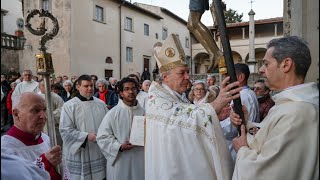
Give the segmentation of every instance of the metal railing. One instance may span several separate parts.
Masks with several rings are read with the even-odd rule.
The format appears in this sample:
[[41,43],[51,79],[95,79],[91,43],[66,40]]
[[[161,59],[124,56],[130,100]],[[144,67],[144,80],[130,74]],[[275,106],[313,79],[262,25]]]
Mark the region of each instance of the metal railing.
[[5,33],[1,33],[1,48],[17,50],[22,50],[24,49],[24,45],[26,40],[24,37],[19,37],[11,35],[9,35]]

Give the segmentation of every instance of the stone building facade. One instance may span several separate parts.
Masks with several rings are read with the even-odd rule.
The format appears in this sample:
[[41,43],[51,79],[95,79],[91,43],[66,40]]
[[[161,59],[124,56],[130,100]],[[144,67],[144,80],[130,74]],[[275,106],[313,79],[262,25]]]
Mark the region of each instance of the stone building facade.
[[[68,76],[86,74],[95,74],[100,78],[107,78],[112,76],[119,79],[132,73],[138,72],[142,73],[144,68],[148,68],[150,72],[156,67],[156,62],[153,56],[152,51],[153,47],[156,42],[163,42],[166,37],[171,33],[179,33],[180,39],[183,45],[190,39],[190,35],[187,29],[187,22],[166,9],[158,7],[150,7],[153,11],[147,10],[143,4],[131,4],[130,2],[119,0],[99,0],[85,1],[71,0],[45,0],[50,4],[45,6],[58,20],[60,28],[58,35],[52,40],[47,43],[48,52],[52,53],[55,75],[66,75]],[[26,49],[23,57],[20,61],[20,69],[31,69],[35,70],[35,59],[34,55],[38,52],[38,41],[40,37],[35,36],[26,31],[25,34],[27,40],[26,44],[34,48]],[[29,0],[24,2],[25,16],[28,10],[43,8],[43,0]],[[185,47],[186,55],[190,57],[191,51],[191,44]],[[33,23],[35,27],[39,25],[39,20],[35,20]],[[47,28],[50,29],[50,23]]]

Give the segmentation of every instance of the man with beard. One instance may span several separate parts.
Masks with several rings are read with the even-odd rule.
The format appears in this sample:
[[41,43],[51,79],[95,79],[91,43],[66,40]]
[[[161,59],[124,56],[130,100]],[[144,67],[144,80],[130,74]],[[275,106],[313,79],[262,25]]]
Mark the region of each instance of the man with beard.
[[114,180],[121,179],[140,180],[144,180],[144,147],[136,146],[129,143],[130,134],[134,116],[144,116],[145,112],[136,99],[138,89],[138,85],[134,79],[128,77],[121,80],[118,84],[119,93],[120,99],[118,104],[108,112],[100,126],[97,135],[97,142],[107,161],[107,179]]

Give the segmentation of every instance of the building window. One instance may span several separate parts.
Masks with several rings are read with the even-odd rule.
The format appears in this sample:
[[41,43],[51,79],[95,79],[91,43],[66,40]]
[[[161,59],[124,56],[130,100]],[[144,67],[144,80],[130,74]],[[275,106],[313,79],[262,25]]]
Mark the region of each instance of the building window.
[[163,28],[162,31],[162,39],[165,40],[166,39],[168,35],[168,31],[167,28]]
[[42,0],[41,3],[41,9],[48,11],[49,11],[49,0]]
[[104,8],[100,6],[96,5],[95,8],[95,20],[100,22],[104,22]]
[[188,48],[189,48],[189,38],[186,37],[185,40],[185,47]]
[[126,17],[125,24],[125,30],[132,31],[133,31],[133,22],[132,18]]
[[144,35],[149,36],[149,25],[148,24],[144,24]]
[[133,62],[133,49],[130,47],[126,47],[126,62]]
[[113,62],[113,61],[111,57],[107,57],[105,61],[105,63],[112,64]]

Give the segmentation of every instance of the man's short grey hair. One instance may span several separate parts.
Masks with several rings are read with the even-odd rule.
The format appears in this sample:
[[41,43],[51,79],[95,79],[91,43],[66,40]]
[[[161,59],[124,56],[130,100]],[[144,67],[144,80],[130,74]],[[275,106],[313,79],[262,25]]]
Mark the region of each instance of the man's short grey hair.
[[160,83],[164,82],[163,81],[163,75],[166,74],[167,74],[167,75],[171,73],[171,69],[160,73],[159,80]]
[[26,72],[31,73],[29,74],[33,75],[32,71],[28,69],[24,70],[23,70],[22,74],[24,74]]
[[113,80],[116,80],[116,78],[112,77],[110,77],[109,80],[110,84]]
[[108,87],[109,83],[106,79],[101,79],[103,78],[97,80],[95,86],[96,84],[96,88],[98,88],[99,83],[101,83],[105,85],[105,87]]
[[149,80],[145,80],[142,85],[145,85],[147,83],[151,83],[151,81]]
[[296,76],[300,77],[305,78],[306,75],[309,68],[311,64],[311,56],[308,44],[305,40],[300,37],[296,36],[287,36],[289,37],[284,37],[271,40],[267,45],[268,49],[273,47],[274,49],[272,53],[272,57],[276,59],[279,65],[285,58],[291,58],[295,64],[295,72]]
[[63,82],[63,86],[68,85],[66,84],[70,84],[72,88],[73,86],[73,84],[71,80],[66,80]]

